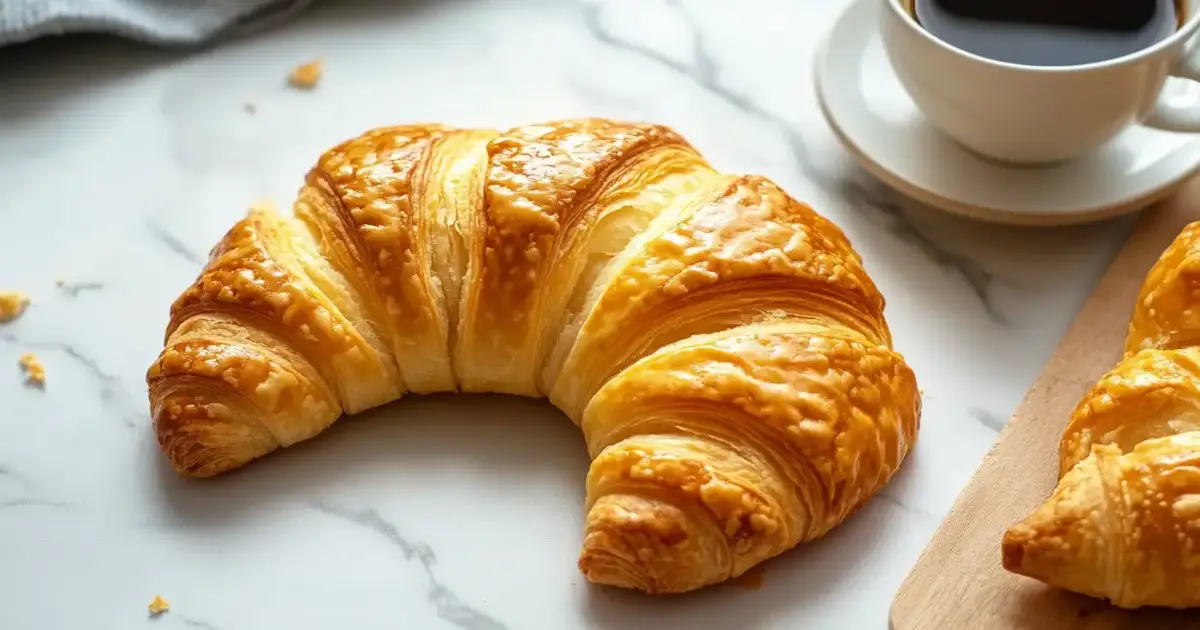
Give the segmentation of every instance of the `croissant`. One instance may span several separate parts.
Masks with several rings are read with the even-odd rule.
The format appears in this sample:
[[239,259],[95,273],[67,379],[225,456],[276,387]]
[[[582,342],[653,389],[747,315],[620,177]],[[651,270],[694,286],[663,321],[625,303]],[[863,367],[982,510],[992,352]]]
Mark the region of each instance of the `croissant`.
[[592,461],[587,479],[586,530],[579,566],[590,581],[658,593],[682,592],[726,580],[836,526],[889,480],[914,442],[921,410],[914,374],[891,345],[882,297],[840,229],[763,177],[720,175],[678,134],[665,127],[584,118],[522,127],[503,132],[424,125],[375,129],[327,151],[308,174],[289,219],[259,207],[225,234],[198,278],[173,304],[164,349],[146,376],[159,446],[180,474],[209,477],[316,435],[337,419],[415,393],[466,391],[547,397],[582,429]]
[[1150,270],[1141,290],[1126,338],[1124,358],[1087,393],[1071,415],[1060,444],[1060,481],[1052,496],[1030,516],[1007,531],[1001,547],[1005,569],[1129,608],[1152,606],[1187,608],[1200,606],[1200,349],[1200,290],[1200,224],[1188,225]]

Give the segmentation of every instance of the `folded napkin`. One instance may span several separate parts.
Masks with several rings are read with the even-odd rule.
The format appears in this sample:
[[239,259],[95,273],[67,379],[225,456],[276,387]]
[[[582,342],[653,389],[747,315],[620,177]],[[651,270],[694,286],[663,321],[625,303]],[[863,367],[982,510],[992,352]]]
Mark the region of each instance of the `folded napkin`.
[[233,36],[270,27],[297,14],[316,0],[0,0],[0,45],[27,41],[46,35],[82,32],[109,33],[156,44],[171,45],[197,44],[222,36]]

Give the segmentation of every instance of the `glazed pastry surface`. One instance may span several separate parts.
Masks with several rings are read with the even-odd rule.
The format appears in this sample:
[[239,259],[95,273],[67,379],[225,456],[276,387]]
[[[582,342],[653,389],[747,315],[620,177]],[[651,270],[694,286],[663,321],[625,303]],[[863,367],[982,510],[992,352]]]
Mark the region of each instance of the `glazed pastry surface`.
[[1192,309],[1200,304],[1200,222],[1187,226],[1150,271],[1142,287],[1127,334],[1124,358],[1085,395],[1068,421],[1059,449],[1060,481],[1052,496],[1035,512],[1007,532],[1003,542],[1003,564],[1008,570],[1111,602],[1120,607],[1162,606],[1184,608],[1200,606],[1200,453],[1200,313]]
[[583,432],[592,461],[587,481],[587,520],[579,567],[592,582],[664,593],[687,591],[738,576],[761,561],[828,532],[882,487],[896,471],[916,437],[921,405],[913,373],[891,344],[882,297],[840,229],[765,178],[717,173],[679,134],[661,126],[582,118],[496,131],[421,125],[375,129],[326,152],[306,178],[290,218],[256,207],[214,247],[206,268],[172,306],[165,348],[146,376],[159,445],[183,475],[209,477],[318,434],[339,418],[412,394],[464,390],[550,398]]

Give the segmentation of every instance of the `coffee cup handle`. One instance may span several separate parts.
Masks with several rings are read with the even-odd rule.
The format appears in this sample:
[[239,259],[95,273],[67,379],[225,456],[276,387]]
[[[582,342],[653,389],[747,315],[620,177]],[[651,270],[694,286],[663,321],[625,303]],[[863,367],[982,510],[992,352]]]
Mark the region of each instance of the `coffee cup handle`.
[[[1160,93],[1151,115],[1142,123],[1148,126],[1170,131],[1185,132],[1200,132],[1200,103],[1191,98],[1187,103],[1174,102],[1164,93]],[[1170,76],[1200,82],[1200,34],[1187,43],[1179,60],[1169,72]]]

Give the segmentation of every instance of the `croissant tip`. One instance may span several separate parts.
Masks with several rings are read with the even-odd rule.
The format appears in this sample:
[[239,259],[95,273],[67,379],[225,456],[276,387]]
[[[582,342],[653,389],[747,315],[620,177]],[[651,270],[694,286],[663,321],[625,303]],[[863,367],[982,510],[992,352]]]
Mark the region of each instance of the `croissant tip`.
[[1023,574],[1025,551],[1025,541],[1015,530],[1009,530],[1005,535],[1001,546],[1002,558],[1002,565],[1005,570],[1014,573]]
[[226,457],[214,456],[214,449],[207,448],[193,440],[164,436],[160,436],[160,447],[175,472],[184,478],[209,478],[237,467]]
[[182,477],[196,479],[204,479],[213,477],[221,473],[226,471],[226,467],[208,465],[204,462],[199,461],[193,462],[182,461],[172,458],[170,461],[173,470]]
[[174,471],[181,476],[189,478],[210,478],[239,467],[246,462],[246,458],[238,456],[238,451],[233,444],[221,439],[218,426],[206,424],[179,425],[168,418],[160,416],[155,418],[154,429],[159,446]]
[[636,564],[613,553],[588,545],[585,539],[585,545],[577,563],[578,568],[588,581],[594,584],[622,588],[640,590],[648,594],[659,594],[660,591],[653,580],[644,575],[644,571],[639,571]]

